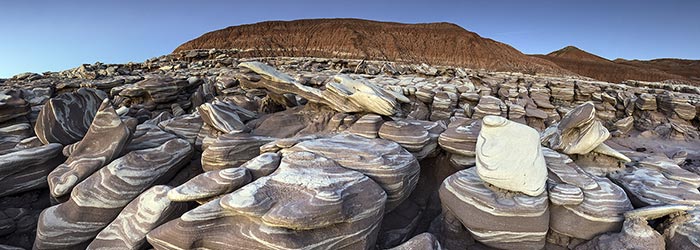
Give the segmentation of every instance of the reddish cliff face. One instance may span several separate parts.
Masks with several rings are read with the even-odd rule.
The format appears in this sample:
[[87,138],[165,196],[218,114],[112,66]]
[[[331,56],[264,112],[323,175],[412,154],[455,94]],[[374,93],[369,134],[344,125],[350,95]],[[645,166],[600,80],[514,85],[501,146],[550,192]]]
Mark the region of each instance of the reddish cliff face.
[[622,59],[611,61],[572,46],[568,46],[562,49],[552,52],[546,55],[533,55],[533,57],[545,59],[550,61],[565,69],[581,75],[604,81],[613,82],[620,82],[626,80],[659,81],[672,80],[693,85],[700,85],[700,63],[691,60],[663,59],[648,61],[629,61]]
[[400,61],[407,62],[459,66],[478,69],[482,68],[495,71],[508,71],[534,73],[573,74],[549,61],[530,57],[507,45],[490,39],[483,38],[454,24],[447,23],[407,24],[351,19],[312,19],[291,21],[272,21],[231,27],[207,33],[178,47],[175,52],[194,49],[241,49],[240,57],[277,56],[301,56]]

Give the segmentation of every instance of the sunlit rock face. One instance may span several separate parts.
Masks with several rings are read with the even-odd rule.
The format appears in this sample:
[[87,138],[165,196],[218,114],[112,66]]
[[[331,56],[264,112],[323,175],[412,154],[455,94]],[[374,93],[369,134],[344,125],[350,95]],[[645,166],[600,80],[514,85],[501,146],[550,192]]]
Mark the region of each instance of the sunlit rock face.
[[522,193],[532,196],[538,196],[545,191],[545,184],[547,176],[547,171],[539,140],[539,133],[530,127],[510,121],[505,118],[496,116],[486,116],[483,120],[476,147],[476,170],[480,178],[487,183],[503,189]]

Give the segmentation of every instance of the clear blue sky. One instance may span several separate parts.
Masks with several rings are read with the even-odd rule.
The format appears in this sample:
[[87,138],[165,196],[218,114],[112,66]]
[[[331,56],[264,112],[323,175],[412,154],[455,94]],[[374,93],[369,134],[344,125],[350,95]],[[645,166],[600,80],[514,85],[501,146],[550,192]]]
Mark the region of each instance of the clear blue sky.
[[452,22],[488,38],[506,43],[525,53],[548,53],[570,44],[606,58],[648,59],[668,57],[677,58],[700,59],[700,1],[693,0],[679,1],[650,1],[646,0],[600,1],[544,1],[530,0],[508,1],[456,1],[424,0],[386,1],[374,0],[334,1],[330,0],[312,1],[150,1],[146,0],[102,1],[55,1],[12,0],[0,2],[0,78],[23,72],[58,71],[97,61],[111,63],[139,62],[149,58],[169,53],[177,46],[204,33],[229,26],[271,20],[290,20],[308,18],[347,17],[411,23],[432,22]]

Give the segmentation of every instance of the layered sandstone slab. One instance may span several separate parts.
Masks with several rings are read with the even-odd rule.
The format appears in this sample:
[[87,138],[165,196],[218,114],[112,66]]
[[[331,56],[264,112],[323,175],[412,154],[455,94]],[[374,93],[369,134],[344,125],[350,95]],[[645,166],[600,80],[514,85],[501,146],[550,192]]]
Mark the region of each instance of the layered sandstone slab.
[[364,174],[341,166],[333,160],[320,155],[308,152],[290,152],[284,156],[277,171],[270,175],[256,180],[232,193],[211,201],[185,214],[179,219],[167,223],[148,233],[148,241],[157,249],[187,249],[195,247],[217,249],[247,249],[260,247],[284,249],[293,249],[308,246],[320,248],[344,248],[369,249],[374,247],[379,224],[383,216],[386,194],[381,187]]
[[[617,232],[622,227],[624,219],[624,212],[634,209],[624,190],[607,179],[591,175],[579,167],[567,156],[550,149],[544,148],[544,155],[549,173],[549,196],[551,203],[550,211],[551,215],[550,227],[552,231],[569,237],[588,240],[600,234],[610,232]],[[570,225],[578,225],[573,227]]]
[[109,100],[105,99],[98,110],[90,127],[82,140],[74,146],[66,162],[60,165],[49,174],[48,179],[51,195],[54,197],[61,197],[70,193],[74,186],[83,180],[118,156],[130,141],[135,129],[137,121],[133,119],[122,121],[113,108]]
[[64,161],[65,157],[61,154],[62,145],[58,143],[52,143],[45,145],[19,150],[11,153],[0,155],[0,197],[47,186],[46,178],[53,169]]
[[64,145],[68,145],[81,140],[92,124],[94,117],[102,102],[108,96],[103,92],[98,90],[83,88],[71,93],[65,93],[49,100],[42,108],[38,116],[34,130],[37,136],[44,144],[53,143],[60,143]]
[[183,203],[176,203],[167,198],[167,194],[171,190],[169,186],[157,185],[145,191],[128,204],[110,224],[102,230],[88,246],[87,249],[126,249],[133,250],[142,249],[146,244],[146,234],[158,226],[177,217],[184,212],[186,205]]
[[388,116],[393,115],[400,110],[399,106],[399,102],[408,102],[408,99],[403,94],[383,89],[362,79],[354,79],[345,75],[339,75],[334,77],[334,81],[327,84],[325,90],[318,89],[302,85],[293,80],[290,76],[280,72],[266,64],[258,62],[247,62],[239,64],[239,67],[244,67],[250,69],[263,77],[257,77],[256,81],[245,81],[244,86],[256,88],[264,88],[275,93],[280,94],[292,93],[302,97],[312,102],[320,103],[340,112],[369,112]]
[[546,235],[549,228],[549,220],[550,216],[546,190],[537,196],[531,196],[520,193],[514,193],[499,189],[492,186],[480,179],[475,168],[470,168],[458,172],[445,179],[439,191],[440,198],[443,208],[456,216],[476,240],[488,246],[498,248],[540,249],[544,248]]
[[116,218],[125,206],[140,194],[154,184],[166,182],[176,174],[179,169],[189,162],[193,149],[189,143],[181,139],[174,139],[167,142],[160,147],[131,152],[120,158],[116,159],[75,186],[67,202],[45,209],[40,216],[34,245],[34,249],[83,249],[90,243],[97,234]]

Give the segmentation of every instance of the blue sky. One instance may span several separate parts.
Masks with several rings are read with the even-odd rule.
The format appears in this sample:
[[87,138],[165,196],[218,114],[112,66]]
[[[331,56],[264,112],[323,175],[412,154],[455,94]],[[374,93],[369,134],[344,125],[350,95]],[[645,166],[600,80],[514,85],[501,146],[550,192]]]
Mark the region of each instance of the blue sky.
[[11,1],[0,2],[0,77],[8,77],[21,72],[58,71],[97,61],[108,63],[138,62],[171,52],[175,47],[204,33],[229,26],[271,20],[289,20],[311,18],[347,17],[410,23],[435,22],[452,22],[488,38],[506,43],[525,53],[548,53],[570,44],[609,59],[621,58],[634,59],[672,58],[700,59],[700,1],[655,1],[641,0],[601,1],[597,0],[585,1],[525,1],[442,1],[438,0],[422,1],[407,0],[403,1],[356,0],[352,1],[180,1],[149,0],[97,1]]

